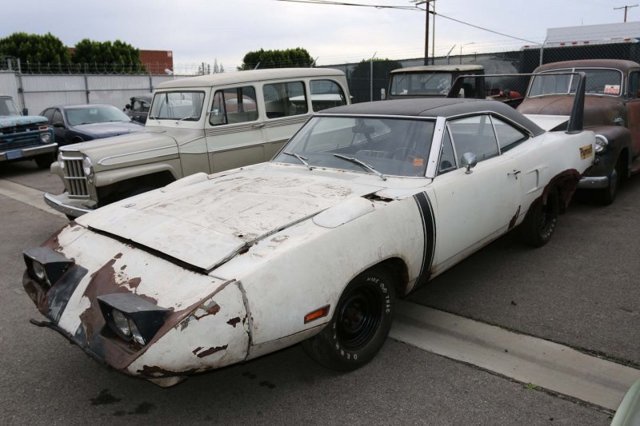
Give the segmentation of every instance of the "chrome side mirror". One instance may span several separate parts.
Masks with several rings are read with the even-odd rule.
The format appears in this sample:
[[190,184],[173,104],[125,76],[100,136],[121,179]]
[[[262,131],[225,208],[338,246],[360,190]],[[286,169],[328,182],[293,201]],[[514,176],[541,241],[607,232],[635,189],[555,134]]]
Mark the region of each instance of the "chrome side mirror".
[[471,152],[465,152],[462,157],[462,161],[461,162],[462,166],[466,168],[466,174],[470,174],[472,173],[471,169],[477,165],[477,158],[475,154]]

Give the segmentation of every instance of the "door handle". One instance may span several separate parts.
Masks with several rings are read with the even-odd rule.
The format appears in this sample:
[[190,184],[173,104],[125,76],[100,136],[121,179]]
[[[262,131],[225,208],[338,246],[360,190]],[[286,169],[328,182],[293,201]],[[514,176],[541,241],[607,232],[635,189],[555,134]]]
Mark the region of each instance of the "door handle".
[[519,174],[522,172],[519,170],[515,170],[515,168],[512,172],[508,172],[508,176],[513,176],[517,179]]
[[257,124],[253,124],[252,127],[256,129],[261,128],[265,126],[265,123],[255,123]]

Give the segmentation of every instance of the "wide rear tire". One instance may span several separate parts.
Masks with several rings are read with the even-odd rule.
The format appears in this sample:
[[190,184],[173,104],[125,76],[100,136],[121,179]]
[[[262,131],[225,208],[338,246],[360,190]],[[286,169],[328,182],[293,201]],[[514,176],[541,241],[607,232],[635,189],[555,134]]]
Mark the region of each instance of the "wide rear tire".
[[303,347],[309,356],[325,367],[340,371],[349,371],[354,370],[368,363],[377,353],[383,345],[388,335],[392,321],[392,314],[395,307],[395,298],[394,281],[390,272],[383,268],[373,268],[360,274],[349,283],[343,292],[338,302],[332,319],[320,333],[304,342]]

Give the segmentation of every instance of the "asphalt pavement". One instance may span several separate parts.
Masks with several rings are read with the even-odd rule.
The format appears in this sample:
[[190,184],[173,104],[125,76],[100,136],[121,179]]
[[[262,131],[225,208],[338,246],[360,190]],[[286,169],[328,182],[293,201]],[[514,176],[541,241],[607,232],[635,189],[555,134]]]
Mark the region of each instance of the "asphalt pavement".
[[[29,319],[41,317],[22,289],[22,250],[39,244],[65,223],[65,219],[0,194],[1,243],[0,299],[4,305],[0,312],[0,416],[5,424],[105,424],[114,422],[179,424],[202,423],[366,424],[501,425],[523,424],[607,425],[612,412],[530,385],[390,339],[370,365],[349,374],[335,374],[315,364],[296,346],[247,363],[192,377],[176,387],[164,389],[110,370],[91,359],[56,333],[29,324]],[[603,208],[577,203],[561,219],[556,235],[548,245],[540,249],[525,248],[511,235],[496,241],[413,295],[410,301],[559,343],[636,367],[640,364],[640,288],[637,284],[640,223],[640,179],[632,180],[612,207]],[[63,188],[58,180],[24,162],[0,167],[0,178],[34,189],[58,192]]]

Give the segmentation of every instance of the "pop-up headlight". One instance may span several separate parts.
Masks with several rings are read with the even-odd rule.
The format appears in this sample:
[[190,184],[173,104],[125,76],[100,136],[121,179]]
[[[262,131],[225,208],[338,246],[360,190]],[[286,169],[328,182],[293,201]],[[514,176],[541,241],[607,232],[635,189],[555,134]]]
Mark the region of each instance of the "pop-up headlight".
[[149,301],[133,293],[113,293],[115,294],[102,295],[97,298],[101,310],[106,322],[112,331],[122,339],[129,342],[132,341],[142,346],[147,344],[157,332],[163,324],[166,317],[170,310],[165,308],[160,307]]
[[54,285],[74,263],[74,261],[66,258],[65,256],[49,248],[43,247],[36,247],[24,251],[23,256],[29,276],[47,289]]

